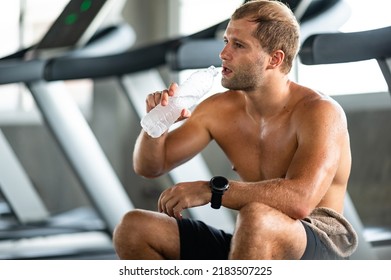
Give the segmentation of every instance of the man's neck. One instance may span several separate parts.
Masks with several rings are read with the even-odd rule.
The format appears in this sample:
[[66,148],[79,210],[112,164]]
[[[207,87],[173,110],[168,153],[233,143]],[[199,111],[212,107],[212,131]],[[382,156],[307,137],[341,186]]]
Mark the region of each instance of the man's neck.
[[287,77],[281,80],[281,76],[278,81],[273,82],[273,81],[251,92],[247,92],[248,101],[250,110],[254,110],[253,113],[257,115],[261,118],[268,118],[280,113],[288,104],[290,99],[290,95],[292,83]]

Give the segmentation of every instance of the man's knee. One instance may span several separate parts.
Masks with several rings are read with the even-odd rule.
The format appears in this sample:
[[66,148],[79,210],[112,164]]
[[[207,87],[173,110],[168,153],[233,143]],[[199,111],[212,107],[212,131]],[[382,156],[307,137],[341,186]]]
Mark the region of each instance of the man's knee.
[[144,227],[140,226],[145,222],[146,218],[146,212],[142,210],[137,210],[137,209],[129,212],[125,214],[119,223],[116,227],[113,233],[113,241],[115,246],[119,246],[119,244],[127,243],[131,243],[134,239],[138,239],[143,233],[139,234],[138,231]]
[[278,210],[261,203],[250,203],[242,208],[239,213],[237,225],[232,244],[232,246],[230,258],[267,259],[298,259],[304,251],[305,245],[305,232],[303,233],[303,229],[300,222],[292,219]]
[[164,214],[145,210],[132,210],[124,215],[124,216],[115,229],[113,235],[113,244],[118,256],[122,259],[156,259],[167,258],[171,259],[178,258],[179,252],[179,240],[178,227],[175,219]]
[[137,209],[128,212],[124,215],[119,223],[116,228],[115,231],[116,232],[120,229],[124,229],[126,230],[132,228],[134,225],[135,224],[142,221],[143,220],[145,215],[143,210],[139,210]]
[[264,204],[255,202],[254,203],[250,203],[245,206],[240,210],[238,220],[241,223],[251,226],[251,225],[262,226],[262,227],[267,226],[273,221],[273,217],[276,210]]

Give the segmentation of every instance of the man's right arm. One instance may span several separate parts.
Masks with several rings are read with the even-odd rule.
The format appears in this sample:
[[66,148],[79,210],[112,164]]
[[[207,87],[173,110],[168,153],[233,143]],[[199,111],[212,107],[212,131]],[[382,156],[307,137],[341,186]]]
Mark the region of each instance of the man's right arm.
[[[205,127],[203,119],[207,114],[201,113],[210,110],[206,104],[199,104],[192,114],[188,110],[184,109],[181,114],[180,120],[186,119],[186,121],[179,127],[172,131],[163,133],[163,135],[157,138],[150,137],[147,133],[142,130],[136,141],[133,154],[133,159],[134,169],[137,174],[149,178],[154,178],[160,176],[187,161],[197,154],[208,144],[211,139],[208,129]],[[168,101],[168,96],[172,96],[176,90],[177,84],[172,84],[169,89],[160,94],[149,94],[146,101],[148,112],[158,104],[166,105]]]

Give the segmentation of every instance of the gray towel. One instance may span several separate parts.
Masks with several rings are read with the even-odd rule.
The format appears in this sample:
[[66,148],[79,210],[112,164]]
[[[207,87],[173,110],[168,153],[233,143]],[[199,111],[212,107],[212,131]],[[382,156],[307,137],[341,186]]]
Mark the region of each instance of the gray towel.
[[328,248],[335,252],[338,256],[345,258],[350,256],[356,250],[358,243],[358,238],[356,233],[351,224],[340,214],[332,209],[323,207],[319,207],[314,209],[312,213],[306,218],[302,220],[311,227],[317,233],[320,238]]

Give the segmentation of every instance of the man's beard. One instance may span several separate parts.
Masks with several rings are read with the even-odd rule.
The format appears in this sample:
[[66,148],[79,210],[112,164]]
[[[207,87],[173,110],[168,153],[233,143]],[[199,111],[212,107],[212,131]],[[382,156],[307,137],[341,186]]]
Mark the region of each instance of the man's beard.
[[[242,67],[239,69],[235,70],[235,71],[230,79],[227,79],[223,77],[221,81],[222,86],[230,90],[237,90],[250,91],[256,88],[257,86],[260,82],[261,69],[255,69],[256,67],[255,66],[249,67]],[[262,65],[261,61],[259,65]]]

